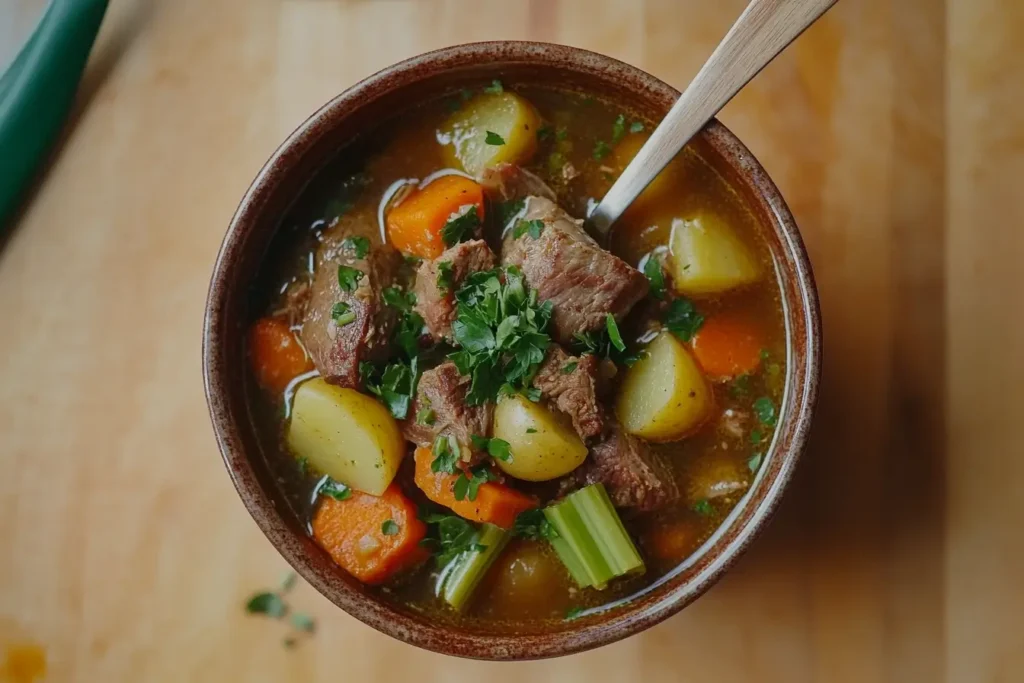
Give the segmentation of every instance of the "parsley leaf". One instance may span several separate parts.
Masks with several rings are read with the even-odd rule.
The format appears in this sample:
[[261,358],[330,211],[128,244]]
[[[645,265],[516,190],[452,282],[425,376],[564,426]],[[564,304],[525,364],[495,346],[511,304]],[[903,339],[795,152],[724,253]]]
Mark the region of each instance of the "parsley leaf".
[[456,481],[453,487],[454,496],[456,501],[460,501],[464,500],[475,501],[480,487],[483,483],[496,480],[496,475],[485,465],[481,465],[466,472],[464,471]]
[[571,374],[575,371],[578,366],[578,361],[572,361],[565,364],[561,369],[561,373],[566,375]]
[[391,536],[399,534],[399,527],[397,523],[392,519],[388,519],[384,521],[381,527],[381,533],[386,536]]
[[529,434],[533,434],[537,433],[537,429],[531,427],[526,429],[526,433]]
[[625,134],[626,128],[625,124],[626,122],[624,114],[619,114],[613,123],[612,132],[612,140],[613,144],[619,142]]
[[538,239],[544,228],[544,224],[542,220],[538,219],[528,221],[519,220],[513,230],[513,239],[518,239],[525,234],[529,234],[534,239]]
[[476,205],[471,205],[470,208],[463,213],[447,221],[441,231],[441,236],[446,247],[450,247],[460,242],[470,239],[475,231],[479,228],[481,224]]
[[664,275],[660,261],[652,255],[647,260],[644,265],[643,272],[649,281],[650,287],[650,294],[655,298],[660,300],[664,298],[665,294],[665,284]]
[[478,531],[476,526],[464,519],[454,514],[433,513],[427,510],[421,510],[419,516],[422,521],[429,525],[429,535],[421,544],[433,549],[438,565],[443,567],[460,554],[470,551],[481,551],[487,549],[478,542]]
[[416,297],[414,293],[405,291],[401,288],[396,286],[392,286],[385,288],[382,292],[382,298],[385,304],[394,308],[403,313],[410,313],[416,302]]
[[672,301],[665,315],[664,321],[665,327],[682,341],[689,341],[702,325],[704,321],[704,317],[698,313],[693,303],[688,299],[681,297]]
[[757,429],[753,429],[750,434],[750,443],[753,445],[757,445],[762,441],[763,437],[761,430]]
[[729,388],[730,395],[735,398],[743,397],[749,394],[751,390],[751,375],[747,373],[744,373],[735,378],[732,382]]
[[599,140],[595,145],[593,149],[592,155],[595,160],[601,161],[611,152],[611,148],[604,140]]
[[[407,363],[403,361],[394,362],[385,366],[378,376],[378,367],[369,365],[367,374],[363,376],[363,381],[367,391],[376,396],[387,406],[394,417],[401,420],[406,418],[419,379],[418,360],[415,356]],[[359,371],[364,372],[362,364]]]
[[339,285],[343,291],[351,292],[355,290],[364,276],[364,274],[361,270],[351,267],[343,265],[339,265],[338,270],[338,279]]
[[492,457],[505,462],[511,462],[512,456],[510,449],[510,444],[506,441],[499,438],[488,438],[475,435],[471,435],[471,440],[475,448],[488,453]]
[[355,321],[356,317],[355,312],[351,311],[349,305],[344,302],[337,302],[332,306],[331,313],[331,317],[338,327],[342,327]]
[[694,504],[693,509],[698,515],[706,517],[712,516],[715,512],[714,506],[707,499],[703,499]]
[[748,468],[751,473],[756,473],[760,467],[763,457],[762,453],[756,453],[748,459],[747,464]]
[[272,592],[263,592],[253,595],[247,602],[245,608],[248,613],[253,614],[264,614],[275,619],[283,617],[287,611],[287,607],[279,594]]
[[538,128],[536,135],[538,142],[545,142],[551,140],[554,136],[554,129],[549,125],[545,124]]
[[608,313],[606,316],[606,327],[611,344],[620,352],[625,351],[626,346],[623,340],[617,324],[612,314]]
[[352,491],[349,487],[335,480],[328,476],[325,476],[317,488],[317,494],[329,497],[339,501],[343,501],[351,497]]
[[573,607],[567,610],[564,619],[566,621],[571,621],[575,620],[579,618],[584,614],[585,608],[577,606],[578,607]]
[[449,261],[442,261],[437,264],[437,273],[436,284],[438,288],[442,293],[446,293],[451,290],[454,282],[453,264]]
[[416,303],[416,297],[413,292],[404,290],[396,286],[386,287],[382,292],[382,298],[386,304],[398,310],[402,315],[394,334],[395,340],[411,359],[419,353],[419,340],[423,332],[424,320],[413,308]]
[[771,426],[776,423],[776,409],[771,399],[767,397],[761,397],[754,401],[753,406],[754,411],[760,422],[766,425]]
[[498,223],[501,228],[505,227],[513,217],[522,211],[525,205],[525,199],[516,199],[497,203],[495,206],[495,211]]
[[498,94],[503,92],[504,90],[503,86],[500,80],[494,79],[491,84],[483,88],[483,92],[493,94]]
[[641,133],[644,129],[644,124],[640,121],[634,121],[629,128],[629,133]]
[[367,255],[370,248],[370,244],[367,238],[358,236],[346,238],[342,243],[342,248],[353,255],[356,259],[364,259]]
[[456,470],[456,466],[461,457],[460,448],[456,440],[451,435],[439,435],[435,440],[432,451],[434,457],[431,463],[431,470],[435,473],[455,474]]
[[432,408],[424,407],[417,412],[415,420],[418,425],[433,426],[436,421],[436,415]]
[[290,621],[292,625],[296,630],[311,633],[315,631],[315,622],[312,617],[304,613],[297,613],[299,612],[291,614]]
[[496,146],[500,146],[505,145],[505,141],[503,137],[496,133],[490,130],[486,131],[485,143],[489,145]]
[[557,529],[545,518],[542,510],[538,508],[519,513],[514,521],[513,534],[520,538],[535,540],[552,540],[558,537]]

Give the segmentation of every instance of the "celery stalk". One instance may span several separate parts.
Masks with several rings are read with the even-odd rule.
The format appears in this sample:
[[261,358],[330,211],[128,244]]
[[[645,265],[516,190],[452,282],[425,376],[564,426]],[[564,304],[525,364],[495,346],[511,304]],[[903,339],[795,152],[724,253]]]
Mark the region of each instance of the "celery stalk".
[[642,573],[645,569],[643,561],[623,525],[602,484],[593,484],[571,494],[562,501],[544,510],[545,516],[558,533],[558,538],[551,540],[554,549],[580,587],[604,588],[609,580],[630,573]]
[[490,524],[483,524],[477,534],[476,543],[483,548],[464,551],[445,566],[439,579],[440,591],[445,601],[457,610],[461,610],[468,602],[477,586],[510,539],[512,534],[501,528]]

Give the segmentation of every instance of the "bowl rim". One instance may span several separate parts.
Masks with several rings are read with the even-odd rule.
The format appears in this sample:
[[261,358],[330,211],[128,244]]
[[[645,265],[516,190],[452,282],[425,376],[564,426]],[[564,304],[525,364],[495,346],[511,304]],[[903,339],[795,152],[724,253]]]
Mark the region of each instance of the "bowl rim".
[[[549,69],[579,70],[603,80],[624,74],[645,89],[638,97],[653,100],[679,97],[678,91],[643,70],[602,54],[569,46],[531,41],[489,41],[450,46],[415,56],[380,70],[334,97],[299,125],[272,154],[243,196],[231,220],[214,264],[206,305],[202,343],[204,389],[219,450],[237,492],[256,523],[278,551],[307,582],[342,609],[381,632],[408,643],[439,653],[487,660],[524,660],[566,655],[612,643],[668,619],[700,596],[729,569],[772,517],[806,443],[820,383],[822,337],[818,297],[809,259],[797,226],[779,190],[747,147],[716,118],[700,133],[749,186],[791,262],[793,288],[804,325],[802,340],[793,340],[787,319],[787,373],[792,374],[793,347],[803,344],[805,358],[798,377],[788,376],[776,436],[765,457],[773,462],[771,481],[763,481],[763,497],[748,501],[745,520],[700,570],[679,585],[652,590],[651,601],[601,613],[600,620],[585,619],[560,632],[519,634],[469,633],[444,623],[435,623],[316,570],[309,555],[316,547],[309,538],[295,538],[297,531],[285,521],[270,495],[260,485],[243,447],[227,395],[230,381],[224,335],[226,300],[232,285],[226,276],[243,253],[246,235],[262,216],[266,196],[278,184],[297,154],[309,151],[322,142],[324,133],[338,120],[367,105],[384,93],[402,90],[441,69],[477,66],[481,60],[490,60],[494,69],[519,63]],[[731,523],[734,527],[742,500],[704,547],[708,547]],[[763,464],[743,500],[749,499],[769,470]],[[779,436],[784,430],[791,435],[784,447],[780,447]]]

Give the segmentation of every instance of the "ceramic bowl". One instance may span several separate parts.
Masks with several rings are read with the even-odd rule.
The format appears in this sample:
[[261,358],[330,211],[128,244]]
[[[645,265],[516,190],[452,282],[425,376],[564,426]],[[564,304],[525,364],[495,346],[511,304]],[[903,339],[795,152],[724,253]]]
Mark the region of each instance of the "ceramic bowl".
[[410,644],[446,654],[485,659],[512,660],[558,656],[600,646],[642,631],[674,614],[699,597],[732,565],[772,516],[806,443],[819,383],[821,334],[817,296],[810,265],[799,232],[779,191],[749,150],[720,121],[712,120],[692,144],[740,192],[766,228],[782,292],[788,343],[787,375],[778,433],[752,486],[717,531],[698,552],[634,600],[598,615],[566,622],[553,630],[500,635],[476,633],[431,619],[367,589],[341,571],[309,537],[304,524],[287,505],[258,444],[246,404],[244,332],[254,313],[248,309],[248,297],[272,238],[288,208],[314,176],[348,144],[386,118],[420,100],[495,78],[585,90],[660,121],[679,94],[675,89],[639,69],[599,54],[564,46],[526,42],[488,42],[446,48],[406,60],[365,79],[331,100],[285,140],[255,178],[232,218],[214,268],[207,304],[203,344],[205,391],[218,444],[239,495],[257,524],[288,562],[315,588],[345,611],[378,630]]

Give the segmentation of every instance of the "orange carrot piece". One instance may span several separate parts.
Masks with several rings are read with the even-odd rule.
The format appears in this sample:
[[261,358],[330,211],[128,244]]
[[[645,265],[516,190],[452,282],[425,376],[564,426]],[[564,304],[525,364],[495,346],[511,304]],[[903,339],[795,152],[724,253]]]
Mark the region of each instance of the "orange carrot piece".
[[484,215],[484,195],[482,186],[468,178],[456,175],[448,175],[436,179],[423,188],[417,190],[388,212],[386,219],[388,240],[398,251],[423,258],[433,259],[440,255],[446,248],[441,235],[442,230],[451,217],[467,205],[475,206],[477,215],[482,222]]
[[733,313],[724,313],[709,317],[693,337],[692,346],[695,355],[702,368],[713,380],[727,380],[757,370],[761,362],[760,355],[763,344],[761,332],[749,318]]
[[323,496],[312,523],[313,535],[318,544],[325,549],[336,563],[356,578],[366,584],[379,584],[427,559],[429,553],[419,544],[426,534],[426,525],[417,518],[416,507],[402,492],[395,482],[379,497],[354,491],[350,497],[342,501]]
[[661,523],[643,535],[642,539],[644,547],[653,558],[665,561],[679,562],[688,556],[697,548],[701,539],[701,528],[692,521],[682,520],[675,520]]
[[536,499],[520,492],[506,485],[495,482],[488,482],[480,485],[475,500],[456,500],[454,493],[454,483],[462,475],[432,472],[431,467],[433,454],[430,448],[420,447],[415,450],[415,482],[431,501],[447,507],[460,516],[471,521],[489,523],[507,529],[512,527],[518,513],[538,507],[539,503]]
[[268,390],[279,393],[284,391],[290,381],[300,375],[313,369],[313,364],[295,335],[285,320],[278,318],[261,318],[250,328],[249,349],[254,371],[260,384]]

